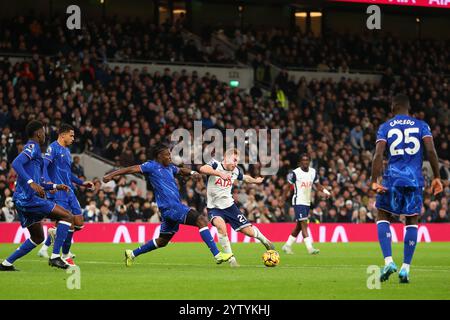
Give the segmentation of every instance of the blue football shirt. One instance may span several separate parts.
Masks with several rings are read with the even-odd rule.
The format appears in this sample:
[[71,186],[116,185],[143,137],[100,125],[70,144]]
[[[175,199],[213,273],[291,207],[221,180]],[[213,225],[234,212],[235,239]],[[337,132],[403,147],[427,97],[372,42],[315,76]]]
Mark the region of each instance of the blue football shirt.
[[181,204],[181,199],[174,175],[178,173],[179,168],[172,164],[166,167],[157,161],[148,161],[140,165],[141,170],[153,187],[157,204],[160,210],[168,209],[174,206]]
[[424,179],[422,174],[423,154],[424,147],[423,142],[424,137],[432,137],[431,131],[429,125],[425,122],[407,115],[396,115],[395,117],[387,121],[380,126],[377,135],[377,142],[381,140],[386,141],[387,145],[388,164],[383,176],[383,186],[388,187],[424,187]]
[[[33,140],[29,140],[26,144],[21,154],[25,154],[31,161],[26,162],[24,165],[24,169],[31,179],[38,184],[42,183],[42,178],[43,160],[41,150],[39,144]],[[25,177],[18,176],[16,183],[16,188],[12,198],[15,200],[28,200],[32,198],[35,192],[28,184]]]
[[75,188],[72,182],[72,178],[71,167],[72,161],[71,154],[69,148],[65,147],[61,145],[56,141],[55,141],[49,145],[45,154],[44,153],[44,158],[50,162],[47,167],[47,173],[49,181],[58,184],[64,184],[71,187],[73,191]]

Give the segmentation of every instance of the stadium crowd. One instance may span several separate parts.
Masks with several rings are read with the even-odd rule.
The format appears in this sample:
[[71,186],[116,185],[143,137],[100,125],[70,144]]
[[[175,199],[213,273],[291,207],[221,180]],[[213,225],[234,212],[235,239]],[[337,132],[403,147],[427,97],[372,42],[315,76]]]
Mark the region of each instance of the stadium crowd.
[[[88,21],[81,30],[70,30],[66,28],[65,20],[58,17],[49,18],[23,15],[0,20],[0,53],[36,53],[46,55],[56,55],[61,52],[64,56],[74,51],[82,56],[88,54],[106,62],[113,59],[117,61],[144,60],[182,62],[225,63],[240,62],[250,64],[267,78],[271,75],[263,71],[272,63],[281,67],[298,68],[309,68],[321,71],[334,71],[345,72],[357,70],[376,71],[383,72],[388,64],[396,75],[406,69],[413,73],[435,73],[450,74],[450,68],[447,57],[450,47],[450,41],[420,40],[402,40],[392,35],[372,33],[362,35],[327,32],[320,36],[304,32],[298,27],[292,30],[280,28],[260,29],[250,26],[243,29],[228,27],[220,28],[206,27],[196,42],[184,33],[185,17],[183,13],[174,23],[165,22],[159,25],[138,18],[121,20],[116,17],[106,17],[101,21]],[[226,36],[236,47],[234,54],[230,54],[220,45],[212,45],[211,35],[219,32]]]
[[[385,68],[380,84],[343,79],[337,82],[327,79],[307,81],[303,78],[295,82],[286,71],[276,77],[272,94],[264,94],[260,89],[254,88],[248,92],[222,83],[213,75],[200,76],[195,72],[151,72],[145,67],[141,70],[108,66],[98,53],[100,45],[91,50],[77,47],[51,57],[34,54],[32,58],[12,64],[8,59],[0,61],[0,221],[11,221],[17,219],[10,197],[14,189],[15,174],[9,164],[22,149],[25,142],[24,127],[29,120],[38,119],[46,123],[50,141],[55,140],[58,127],[62,122],[72,124],[76,129],[76,140],[71,149],[72,153],[92,152],[109,160],[118,166],[127,166],[144,162],[150,157],[150,147],[161,141],[168,142],[171,132],[182,127],[193,131],[193,120],[201,121],[204,129],[217,128],[223,131],[229,128],[255,129],[268,128],[281,128],[280,155],[280,167],[276,175],[267,177],[262,185],[239,184],[233,190],[233,197],[250,221],[263,223],[293,221],[294,213],[290,205],[291,187],[286,178],[288,172],[297,166],[300,154],[306,152],[312,157],[311,165],[317,169],[321,183],[332,191],[332,197],[325,201],[319,193],[314,192],[314,208],[311,218],[312,222],[373,222],[376,214],[374,206],[375,195],[368,185],[372,155],[377,127],[391,116],[389,109],[389,97],[395,92],[404,92],[410,95],[413,115],[430,123],[439,158],[443,160],[441,174],[445,188],[443,196],[435,197],[430,192],[431,171],[424,171],[427,183],[424,193],[424,206],[421,216],[421,222],[448,222],[448,209],[450,198],[449,173],[449,80],[424,64],[421,76],[408,69]],[[127,183],[123,178],[103,185],[98,177],[94,180],[97,187],[95,192],[79,190],[78,195],[86,221],[160,221],[152,191],[144,192],[138,188],[136,182]],[[183,201],[201,211],[205,211],[205,179],[179,179]],[[242,165],[244,171],[253,176],[259,175],[260,165]],[[84,171],[78,159],[74,159],[73,172],[83,178]],[[283,105],[277,98],[277,90],[283,90],[289,103]],[[23,45],[10,41],[14,51]],[[93,36],[90,43],[97,43],[98,39]],[[29,39],[23,39],[28,51]],[[4,48],[4,36],[0,42]],[[65,39],[69,44],[74,39]]]
[[[353,70],[378,71],[384,71],[387,65],[396,73],[401,73],[405,68],[414,73],[426,73],[430,72],[446,74],[450,74],[450,67],[448,63],[448,54],[450,47],[450,41],[439,41],[427,39],[402,40],[392,35],[386,34],[369,33],[362,35],[347,33],[326,32],[321,36],[316,36],[312,32],[304,33],[298,27],[293,30],[278,28],[274,28],[266,30],[259,30],[253,27],[247,29],[227,28],[216,30],[225,35],[236,48],[235,56],[236,60],[246,63],[255,63],[255,60],[267,61],[281,67],[300,68],[309,68],[321,71],[329,71],[348,72]],[[252,60],[248,53],[256,54],[256,58]]]
[[66,55],[72,52],[93,56],[105,62],[113,60],[118,61],[145,60],[179,62],[229,63],[234,61],[234,57],[226,54],[220,45],[213,46],[207,36],[199,43],[188,37],[183,37],[184,14],[173,23],[166,22],[159,25],[138,18],[119,21],[117,17],[106,17],[100,22],[92,20],[83,25],[82,30],[69,30],[66,26],[66,21],[60,17],[46,18],[29,17],[22,15],[13,18],[0,20],[0,53],[22,53],[27,54],[34,53],[53,56],[59,53]]

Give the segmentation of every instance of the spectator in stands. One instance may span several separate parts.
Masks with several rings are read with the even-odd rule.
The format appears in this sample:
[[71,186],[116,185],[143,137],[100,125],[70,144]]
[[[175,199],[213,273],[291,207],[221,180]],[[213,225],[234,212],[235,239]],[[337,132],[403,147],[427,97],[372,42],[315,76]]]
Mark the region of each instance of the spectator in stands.
[[0,175],[5,176],[6,176],[9,170],[8,167],[8,163],[6,159],[4,159],[0,161]]
[[112,215],[111,211],[109,208],[109,201],[106,201],[105,204],[101,205],[100,209],[99,222],[104,222],[106,223],[111,221]]
[[80,161],[80,157],[78,156],[74,156],[73,159],[71,170],[73,174],[74,174],[78,177],[84,176],[84,169],[82,165],[81,167]]
[[116,208],[113,217],[112,222],[128,222],[129,220],[129,218],[127,214],[127,207],[123,204],[121,200],[118,200],[116,203]]
[[345,202],[345,206],[340,209],[338,213],[338,222],[347,223],[347,222],[351,222],[353,211],[353,204],[352,200],[348,200]]
[[353,202],[352,200],[346,200],[345,204],[345,208],[351,215],[353,212],[353,211],[356,207]]
[[143,222],[148,222],[155,213],[151,202],[147,201],[145,201],[142,206],[142,218]]
[[437,219],[438,215],[438,207],[437,209],[438,204],[437,201],[431,201],[429,205],[429,206],[428,210],[427,208],[421,220],[424,222],[431,222]]
[[323,222],[332,223],[338,222],[338,220],[337,211],[335,207],[331,207],[328,212],[328,215],[325,216]]
[[136,202],[132,202],[128,207],[127,212],[128,217],[130,222],[142,222],[144,217],[140,207],[140,203],[138,201],[134,201]]
[[123,148],[123,150],[119,158],[119,160],[120,166],[125,167],[131,166],[135,164],[135,158],[133,153],[131,149],[127,147],[125,148]]
[[106,149],[104,153],[104,157],[109,160],[114,162],[118,162],[120,158],[122,151],[118,142],[119,141],[111,141],[106,145]]
[[131,180],[129,186],[125,188],[125,194],[129,194],[132,198],[138,198],[136,197],[142,198],[143,194],[142,190],[138,188],[138,185],[136,180]]
[[374,222],[373,217],[369,214],[367,209],[363,206],[362,205],[359,209],[355,210],[354,211],[354,215],[352,219],[352,222],[355,223],[361,223]]
[[439,214],[438,215],[434,220],[433,222],[438,223],[447,223],[449,222],[449,218],[447,212],[445,208],[443,208],[439,210]]
[[13,202],[12,197],[7,197],[4,205],[1,209],[0,216],[0,221],[9,222],[18,221],[18,214]]
[[353,154],[359,154],[361,150],[364,150],[365,146],[363,138],[363,132],[360,125],[357,125],[351,130],[350,135],[350,139],[352,147],[352,150]]
[[96,202],[96,207],[99,208],[108,200],[107,193],[103,190],[99,190],[94,197],[94,201]]
[[88,204],[83,211],[84,221],[87,222],[99,222],[100,218],[100,211],[97,207],[96,201],[92,200]]

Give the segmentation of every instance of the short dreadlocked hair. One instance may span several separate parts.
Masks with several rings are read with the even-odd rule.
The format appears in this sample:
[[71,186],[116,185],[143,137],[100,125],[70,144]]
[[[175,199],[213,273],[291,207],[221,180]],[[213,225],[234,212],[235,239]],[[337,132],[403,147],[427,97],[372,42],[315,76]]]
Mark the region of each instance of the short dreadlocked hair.
[[165,150],[170,148],[167,144],[161,143],[152,147],[151,151],[151,155],[153,159],[156,159],[159,154]]
[[44,127],[43,123],[40,121],[36,120],[32,120],[26,125],[26,129],[25,130],[28,138],[33,138],[35,133],[39,130]]

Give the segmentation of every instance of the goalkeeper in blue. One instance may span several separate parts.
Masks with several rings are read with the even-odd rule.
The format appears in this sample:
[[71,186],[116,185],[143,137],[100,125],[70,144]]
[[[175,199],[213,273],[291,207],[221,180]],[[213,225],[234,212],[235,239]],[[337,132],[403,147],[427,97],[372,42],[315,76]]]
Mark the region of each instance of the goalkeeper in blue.
[[117,170],[103,177],[103,182],[107,183],[117,176],[121,175],[142,173],[146,177],[153,187],[157,204],[160,211],[162,220],[159,237],[153,239],[137,249],[125,251],[125,264],[127,267],[132,265],[133,260],[140,255],[159,248],[165,247],[179,229],[179,224],[184,224],[198,227],[201,238],[208,247],[215,259],[217,264],[228,261],[234,254],[228,253],[223,253],[219,251],[209,231],[207,217],[181,203],[180,196],[175,177],[175,175],[180,174],[184,176],[194,175],[198,175],[198,173],[187,168],[180,168],[172,164],[170,149],[162,144],[154,148],[154,160],[148,161],[140,165],[137,165]]
[[22,227],[28,229],[30,236],[20,247],[0,264],[0,271],[17,271],[13,264],[17,260],[30,252],[38,245],[44,241],[44,234],[41,220],[48,217],[59,221],[59,226],[57,231],[52,255],[49,259],[49,265],[59,268],[66,269],[70,266],[60,257],[60,250],[67,236],[70,227],[73,222],[73,215],[62,207],[45,198],[45,191],[54,190],[58,190],[69,191],[69,186],[62,184],[49,184],[43,182],[43,160],[41,152],[41,147],[45,142],[45,132],[43,124],[34,120],[26,125],[26,132],[29,139],[23,150],[15,159],[12,163],[12,167],[18,175],[13,200],[17,209]]
[[[381,125],[377,133],[376,148],[372,166],[371,188],[377,192],[376,205],[378,210],[377,221],[378,238],[385,261],[385,265],[381,272],[380,281],[385,281],[398,269],[392,258],[390,223],[391,215],[404,215],[406,227],[404,238],[404,252],[403,263],[399,272],[400,283],[409,283],[410,266],[417,242],[418,226],[418,217],[421,211],[423,198],[424,179],[422,175],[423,153],[425,151],[430,162],[434,176],[431,186],[435,196],[444,190],[440,178],[438,159],[430,128],[425,122],[410,116],[409,111],[410,106],[408,96],[399,93],[392,100],[392,111],[395,116]],[[388,162],[382,177],[383,157],[386,150]]]

